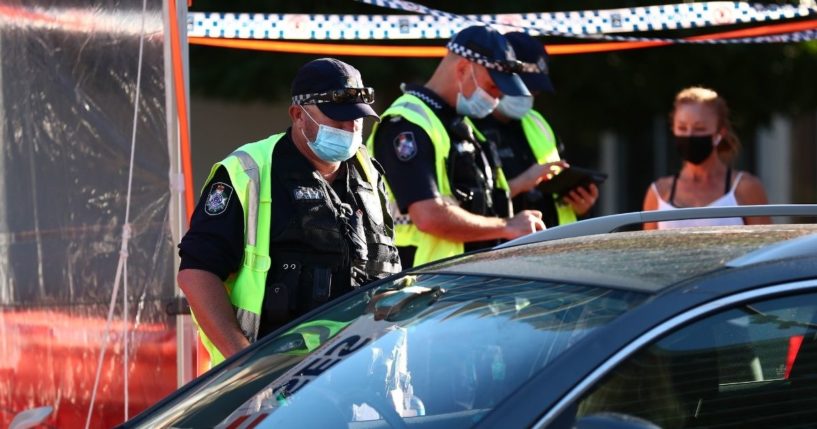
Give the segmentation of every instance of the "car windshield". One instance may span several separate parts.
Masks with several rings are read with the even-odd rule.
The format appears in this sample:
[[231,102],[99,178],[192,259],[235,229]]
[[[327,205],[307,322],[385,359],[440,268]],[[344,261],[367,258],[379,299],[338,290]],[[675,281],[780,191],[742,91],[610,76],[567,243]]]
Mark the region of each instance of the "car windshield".
[[443,427],[471,426],[534,374],[582,338],[642,302],[648,295],[638,292],[574,284],[484,276],[441,274],[420,274],[400,277],[379,287],[353,295],[285,333],[267,340],[176,402],[153,423],[158,426],[191,427],[236,427],[245,423],[253,427],[399,427],[410,421],[423,427],[425,422]]

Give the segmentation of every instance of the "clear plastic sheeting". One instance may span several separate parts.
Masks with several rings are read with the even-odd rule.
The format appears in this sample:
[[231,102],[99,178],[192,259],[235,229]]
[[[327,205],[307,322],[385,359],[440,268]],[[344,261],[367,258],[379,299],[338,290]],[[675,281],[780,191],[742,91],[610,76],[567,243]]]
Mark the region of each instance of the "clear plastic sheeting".
[[[6,427],[17,412],[42,405],[55,407],[46,424],[56,428],[84,427],[88,411],[120,252],[126,205],[143,4],[142,0],[81,2],[0,0],[0,241],[0,427]],[[171,215],[170,164],[166,112],[164,42],[161,0],[148,0],[130,209],[131,237],[128,244],[127,279],[128,320],[123,319],[121,288],[92,414],[91,427],[110,427],[123,421],[126,396],[131,417],[176,388],[176,320],[166,310],[174,298],[175,248],[169,224]]]

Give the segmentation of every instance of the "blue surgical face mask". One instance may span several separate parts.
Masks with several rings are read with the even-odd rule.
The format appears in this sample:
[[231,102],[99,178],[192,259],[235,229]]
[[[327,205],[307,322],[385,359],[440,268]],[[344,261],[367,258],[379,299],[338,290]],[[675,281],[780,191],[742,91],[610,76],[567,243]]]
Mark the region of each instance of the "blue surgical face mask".
[[318,132],[313,142],[306,135],[302,128],[301,131],[315,155],[322,160],[328,162],[341,162],[350,159],[357,151],[362,143],[362,132],[352,132],[317,123],[305,109],[301,106],[302,109],[310,119],[319,126]]
[[500,100],[497,109],[503,116],[513,119],[520,119],[526,115],[531,109],[534,101],[532,96],[511,96],[505,95]]
[[473,64],[471,67],[471,76],[474,82],[476,89],[470,97],[465,97],[462,92],[462,84],[459,82],[459,91],[456,102],[456,110],[459,114],[478,119],[488,116],[496,107],[500,100],[493,97],[480,87],[475,78]]

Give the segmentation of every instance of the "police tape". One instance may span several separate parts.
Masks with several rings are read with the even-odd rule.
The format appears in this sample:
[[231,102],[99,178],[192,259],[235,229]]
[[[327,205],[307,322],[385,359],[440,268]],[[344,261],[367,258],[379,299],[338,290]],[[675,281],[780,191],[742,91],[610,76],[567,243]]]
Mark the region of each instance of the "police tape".
[[[405,46],[362,44],[268,40],[191,37],[187,40],[192,45],[273,52],[315,55],[420,58],[442,58],[447,52],[446,46]],[[716,40],[727,40],[731,43],[763,43],[808,41],[817,38],[817,20],[775,24],[691,37],[687,39],[696,43],[710,43]],[[675,43],[688,43],[686,39],[678,41],[638,41],[560,44],[548,45],[548,54],[555,55],[585,54],[659,47],[671,45]],[[778,33],[791,33],[783,35]]]
[[[493,24],[502,32],[523,29],[534,34],[585,39],[624,41],[679,41],[674,39],[615,36],[614,33],[631,33],[687,29],[740,24],[759,24],[817,16],[817,8],[805,6],[783,5],[755,5],[742,2],[711,2],[614,9],[560,12],[478,15],[456,15],[406,1],[396,0],[355,0],[362,3],[418,14],[414,15],[379,15],[247,14],[192,12],[188,15],[188,33],[190,37],[280,40],[375,40],[448,39],[462,29],[477,22]],[[809,40],[810,35],[803,34],[792,37],[792,41]]]
[[[795,34],[758,38],[732,39],[702,39],[690,38],[682,39],[624,36],[570,32],[565,32],[554,29],[524,25],[492,19],[490,15],[484,15],[476,19],[470,17],[453,14],[417,4],[407,0],[355,0],[362,3],[444,19],[465,21],[463,27],[476,24],[491,24],[497,26],[502,31],[521,30],[540,35],[621,42],[646,42],[700,44],[769,43],[794,42],[814,40],[813,32],[806,31]],[[783,5],[750,5],[746,3],[712,2],[701,5],[711,5],[716,12],[715,19],[711,22],[701,18],[695,27],[788,19],[816,15],[817,11],[814,7]],[[618,12],[628,10],[641,21],[645,21],[645,16],[649,16],[649,9],[672,7],[676,11],[680,11],[683,6],[692,6],[694,5],[677,5],[645,7],[614,10]],[[663,26],[659,28],[654,27],[652,23],[646,23],[644,28],[635,27],[629,32],[681,29]],[[747,16],[751,16],[751,9],[759,13],[750,18],[743,17],[739,19],[733,14],[742,6],[750,7],[741,11]],[[601,15],[601,11],[578,12],[582,15],[595,14]],[[798,12],[805,14],[797,16]]]

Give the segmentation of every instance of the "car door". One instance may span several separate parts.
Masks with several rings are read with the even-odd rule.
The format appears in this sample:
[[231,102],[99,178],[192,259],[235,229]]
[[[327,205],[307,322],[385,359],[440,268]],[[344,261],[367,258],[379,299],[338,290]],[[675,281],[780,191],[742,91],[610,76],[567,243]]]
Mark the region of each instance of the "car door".
[[582,392],[560,406],[561,414],[557,419],[552,413],[539,423],[557,427],[606,427],[617,421],[626,421],[636,427],[687,428],[791,427],[814,427],[817,423],[817,294],[811,285],[799,283],[746,292],[710,303],[706,316],[688,321],[659,335],[617,363],[589,386],[579,386]]

